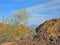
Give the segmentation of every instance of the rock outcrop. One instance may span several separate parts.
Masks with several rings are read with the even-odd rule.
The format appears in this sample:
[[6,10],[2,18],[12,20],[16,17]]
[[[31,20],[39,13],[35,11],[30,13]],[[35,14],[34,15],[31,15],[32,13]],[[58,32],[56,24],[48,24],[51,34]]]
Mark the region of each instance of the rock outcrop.
[[[59,41],[60,43],[60,18],[56,18],[58,19],[53,19],[46,21],[42,24],[36,28],[36,32],[39,37],[38,41],[40,39],[42,39],[43,41],[41,42],[45,41],[46,43],[46,45],[60,45]],[[41,41],[42,40],[40,40],[40,41]]]

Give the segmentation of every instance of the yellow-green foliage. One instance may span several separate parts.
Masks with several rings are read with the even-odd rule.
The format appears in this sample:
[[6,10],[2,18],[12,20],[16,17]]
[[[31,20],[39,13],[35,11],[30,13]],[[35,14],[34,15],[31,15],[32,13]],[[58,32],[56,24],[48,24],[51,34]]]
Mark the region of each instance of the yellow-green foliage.
[[27,27],[23,25],[24,26],[17,26],[19,27],[13,26],[7,26],[7,28],[3,30],[2,29],[4,28],[0,27],[1,29],[0,30],[2,30],[0,33],[0,43],[3,42],[12,41],[16,40],[20,40],[21,38],[26,39],[32,37],[36,34],[34,29],[32,28]]
[[29,28],[29,26],[27,31],[24,35],[24,39],[29,38],[33,38],[33,37],[36,33],[34,28]]
[[6,29],[5,30],[0,32],[0,42],[4,42],[11,41],[17,40],[15,39],[18,38],[20,34],[16,28],[17,27],[12,26],[8,26],[10,27],[6,27],[8,28]]

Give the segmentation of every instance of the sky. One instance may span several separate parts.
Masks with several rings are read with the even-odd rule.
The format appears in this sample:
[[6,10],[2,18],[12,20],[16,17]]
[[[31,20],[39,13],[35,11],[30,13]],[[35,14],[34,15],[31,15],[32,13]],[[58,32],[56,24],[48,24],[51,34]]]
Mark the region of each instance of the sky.
[[28,25],[37,25],[37,26],[44,22],[44,21],[49,20],[55,18],[60,18],[60,0],[0,0],[0,18],[1,20],[2,16],[9,16],[7,17],[11,16],[12,12],[22,9],[26,8],[26,9],[29,14]]

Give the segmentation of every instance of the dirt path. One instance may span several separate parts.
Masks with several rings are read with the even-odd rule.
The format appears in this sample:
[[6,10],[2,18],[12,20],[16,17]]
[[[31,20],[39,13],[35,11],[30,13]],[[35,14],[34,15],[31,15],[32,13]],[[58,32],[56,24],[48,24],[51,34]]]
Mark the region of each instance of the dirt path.
[[15,42],[7,42],[9,43],[0,44],[3,45],[19,45]]

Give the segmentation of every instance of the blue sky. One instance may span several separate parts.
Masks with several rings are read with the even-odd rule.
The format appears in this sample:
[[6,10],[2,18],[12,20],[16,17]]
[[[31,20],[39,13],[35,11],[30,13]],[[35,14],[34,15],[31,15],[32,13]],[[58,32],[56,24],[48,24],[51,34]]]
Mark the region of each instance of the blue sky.
[[28,21],[28,25],[38,25],[42,23],[47,20],[54,18],[59,18],[60,16],[60,0],[0,0],[0,20],[2,16],[10,16],[12,13],[13,12],[20,9],[25,8],[26,8],[28,12],[30,15],[28,16],[30,16]]

